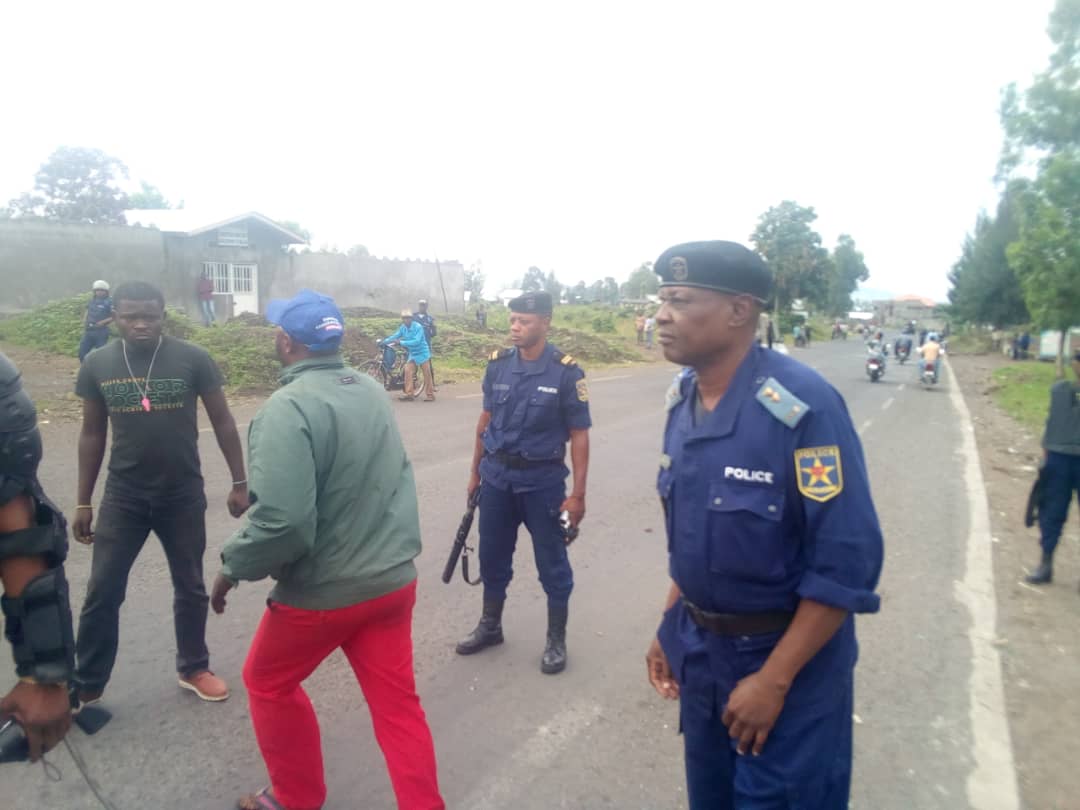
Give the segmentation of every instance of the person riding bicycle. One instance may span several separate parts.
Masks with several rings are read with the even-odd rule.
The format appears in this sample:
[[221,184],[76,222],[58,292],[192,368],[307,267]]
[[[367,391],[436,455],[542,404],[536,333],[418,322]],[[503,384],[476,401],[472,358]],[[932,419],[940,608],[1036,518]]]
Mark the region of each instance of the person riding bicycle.
[[399,343],[409,352],[405,369],[404,394],[399,398],[406,402],[414,398],[413,384],[417,366],[423,371],[425,389],[427,393],[424,401],[435,401],[430,361],[430,348],[423,326],[414,320],[412,310],[407,308],[401,311],[402,324],[396,332],[384,339],[383,344],[394,342]]

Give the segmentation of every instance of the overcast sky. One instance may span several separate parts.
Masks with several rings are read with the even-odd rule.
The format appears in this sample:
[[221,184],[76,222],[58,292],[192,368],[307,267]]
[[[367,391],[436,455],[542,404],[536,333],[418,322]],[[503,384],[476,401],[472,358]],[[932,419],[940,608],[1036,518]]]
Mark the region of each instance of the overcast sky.
[[93,3],[7,3],[0,35],[5,72],[0,141],[0,203],[31,187],[36,169],[58,144],[100,148],[126,162],[134,180],[147,180],[190,208],[233,214],[248,210],[297,221],[313,232],[314,246],[364,244],[376,255],[481,261],[492,289],[521,276],[530,264],[554,271],[565,284],[611,275],[619,279],[675,242],[718,237],[746,242],[760,213],[787,198],[816,208],[827,245],[849,232],[866,255],[872,288],[944,298],[947,274],[979,209],[994,204],[993,174],[1001,141],[997,112],[999,89],[1044,68],[1050,47],[1044,31],[1053,0],[911,0],[904,4],[843,0],[772,2],[453,2],[157,3],[99,0]]

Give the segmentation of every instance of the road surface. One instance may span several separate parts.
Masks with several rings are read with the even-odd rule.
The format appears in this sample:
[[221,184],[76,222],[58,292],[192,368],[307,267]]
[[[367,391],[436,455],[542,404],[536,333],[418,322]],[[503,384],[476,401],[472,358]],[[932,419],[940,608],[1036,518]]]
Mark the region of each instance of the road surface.
[[[527,542],[521,543],[505,617],[506,644],[469,659],[454,655],[453,646],[476,623],[481,589],[438,579],[460,515],[480,400],[478,386],[444,386],[437,403],[393,403],[418,477],[424,545],[414,632],[418,686],[435,738],[444,795],[450,808],[603,808],[673,810],[686,807],[676,705],[658,698],[645,681],[644,653],[658,622],[667,585],[663,528],[654,487],[666,390],[676,369],[663,363],[590,375],[594,426],[587,517],[571,553],[577,582],[571,604],[568,671],[554,678],[538,672],[546,609]],[[993,595],[978,545],[968,544],[986,500],[969,474],[971,459],[950,373],[934,391],[920,389],[915,365],[895,366],[875,385],[864,376],[862,341],[851,339],[795,352],[842,391],[863,440],[886,541],[881,614],[858,619],[861,648],[856,700],[856,772],[852,808],[1016,808],[1007,730],[1000,725],[1000,685],[993,643]],[[210,616],[208,636],[214,670],[230,682],[234,696],[225,704],[204,704],[175,685],[170,582],[161,549],[151,540],[135,568],[121,620],[121,651],[105,701],[116,717],[96,738],[72,734],[95,778],[118,808],[222,808],[267,781],[249,723],[240,670],[269,586],[245,583],[231,596],[225,616]],[[343,656],[334,655],[307,683],[322,723],[330,810],[393,808],[392,792],[361,696]],[[3,807],[83,810],[98,807],[65,751],[51,757],[64,776],[51,782],[41,768],[7,765],[0,772]],[[201,444],[209,499],[207,577],[215,574],[217,552],[235,526],[224,505],[230,476],[207,428]],[[73,508],[76,424],[58,423],[47,426],[43,484],[65,509]],[[76,613],[83,598],[90,553],[74,545],[68,567]],[[3,645],[0,672],[11,672],[9,650]],[[243,427],[252,414],[246,408],[235,415]]]

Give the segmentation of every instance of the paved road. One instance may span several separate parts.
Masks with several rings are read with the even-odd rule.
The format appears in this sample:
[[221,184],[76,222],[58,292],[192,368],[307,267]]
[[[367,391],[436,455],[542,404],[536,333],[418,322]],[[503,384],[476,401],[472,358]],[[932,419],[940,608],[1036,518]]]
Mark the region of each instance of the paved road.
[[[538,673],[546,610],[527,543],[522,544],[505,618],[507,643],[478,657],[459,658],[452,646],[477,618],[481,593],[457,581],[446,587],[438,578],[463,505],[472,432],[480,405],[478,387],[443,387],[439,403],[394,403],[417,473],[424,540],[414,635],[419,687],[435,737],[445,798],[451,808],[681,808],[686,807],[676,706],[656,698],[644,679],[643,654],[657,624],[666,587],[664,540],[654,487],[664,396],[675,369],[662,363],[592,376],[593,429],[588,516],[572,553],[576,577],[569,638],[570,668],[557,678]],[[883,381],[871,385],[864,375],[861,340],[814,345],[796,356],[819,369],[843,393],[864,441],[887,544],[882,613],[859,620],[861,651],[857,698],[855,807],[882,810],[971,807],[968,781],[975,773],[979,708],[970,698],[977,657],[970,640],[973,612],[962,602],[970,517],[961,434],[949,377],[929,393],[915,385],[915,366],[891,366]],[[106,698],[116,718],[95,740],[74,735],[92,771],[118,808],[225,808],[241,792],[266,783],[251,733],[239,672],[268,587],[246,584],[232,596],[226,616],[210,618],[209,637],[215,671],[230,680],[236,694],[224,705],[205,705],[175,687],[169,580],[162,553],[152,542],[136,566],[122,618],[121,656]],[[333,657],[308,683],[323,726],[330,810],[393,807],[392,793],[361,697],[343,657]],[[9,766],[0,771],[0,793],[20,808],[95,808],[68,755],[57,753],[63,781],[50,782],[42,770]],[[204,433],[202,449],[210,501],[208,571],[235,522],[224,511],[228,474],[210,433]],[[50,425],[42,479],[66,509],[72,507],[75,425]],[[88,571],[88,551],[75,547],[68,570],[78,610]],[[0,672],[11,671],[6,648],[0,654]]]

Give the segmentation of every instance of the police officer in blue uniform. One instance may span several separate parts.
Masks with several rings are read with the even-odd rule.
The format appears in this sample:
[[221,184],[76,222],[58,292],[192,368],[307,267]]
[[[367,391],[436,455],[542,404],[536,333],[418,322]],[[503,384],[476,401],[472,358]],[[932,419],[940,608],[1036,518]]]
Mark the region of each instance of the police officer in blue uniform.
[[[552,313],[552,298],[545,292],[528,293],[510,302],[510,335],[513,347],[492,354],[483,381],[483,409],[480,417],[468,493],[471,499],[479,488],[479,560],[484,589],[482,615],[476,628],[455,647],[458,654],[469,655],[503,642],[501,619],[507,589],[512,577],[512,560],[519,526],[524,523],[531,536],[539,577],[548,599],[547,638],[540,669],[547,674],[560,673],[566,666],[566,629],[569,597],[574,583],[566,545],[584,516],[589,447],[588,430],[591,424],[584,371],[574,361],[546,341]],[[566,496],[566,448],[568,440],[573,470],[572,494]],[[566,532],[560,522],[561,513],[567,512],[570,532]]]
[[690,810],[785,808],[840,810],[848,807],[852,751],[853,672],[857,655],[853,614],[877,611],[880,599],[874,593],[882,562],[882,537],[871,497],[862,449],[841,396],[817,373],[789,357],[754,345],[758,315],[771,294],[772,275],[759,256],[737,243],[716,241],[682,244],[662,253],[655,266],[661,278],[658,338],[667,359],[685,367],[670,390],[658,484],[666,521],[671,585],[662,622],[646,657],[649,681],[663,697],[679,698]]
[[112,301],[110,295],[108,283],[103,280],[96,280],[92,286],[92,297],[87,309],[84,334],[79,347],[78,356],[81,363],[92,350],[103,347],[108,342],[109,334],[109,326],[114,318]]

